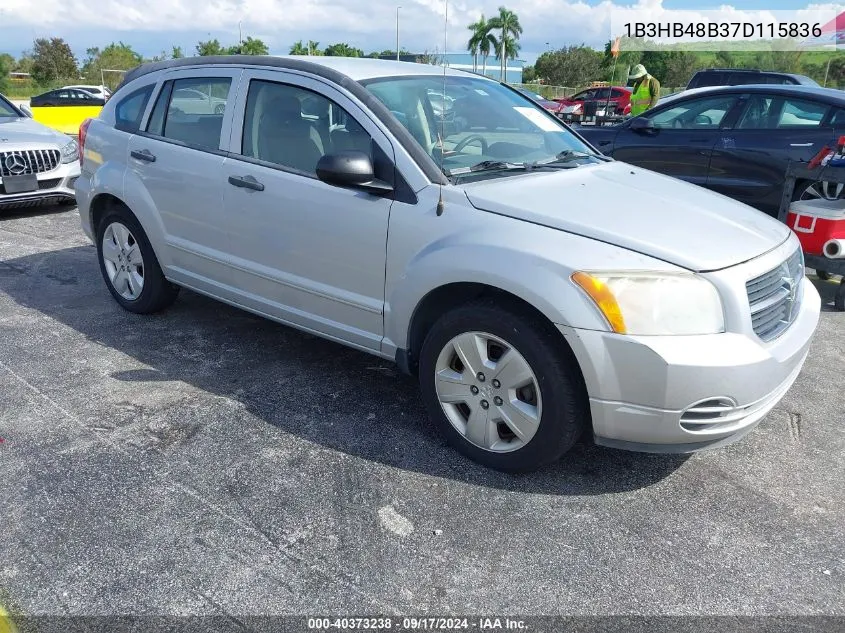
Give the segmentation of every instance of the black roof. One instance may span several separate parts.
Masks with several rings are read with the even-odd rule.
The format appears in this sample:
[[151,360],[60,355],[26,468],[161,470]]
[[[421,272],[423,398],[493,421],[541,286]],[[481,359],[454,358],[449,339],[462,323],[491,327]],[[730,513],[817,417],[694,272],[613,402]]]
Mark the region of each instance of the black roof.
[[832,88],[827,88],[816,86],[798,85],[762,84],[746,84],[748,85],[714,86],[689,89],[666,97],[681,98],[694,95],[703,94],[704,92],[717,94],[752,93],[765,93],[786,96],[815,98],[836,105],[845,106],[845,91]]

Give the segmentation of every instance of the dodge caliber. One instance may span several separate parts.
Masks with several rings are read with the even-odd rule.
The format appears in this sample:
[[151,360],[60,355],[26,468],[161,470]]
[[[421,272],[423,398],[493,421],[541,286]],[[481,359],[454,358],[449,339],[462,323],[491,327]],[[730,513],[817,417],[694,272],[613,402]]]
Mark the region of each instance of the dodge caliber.
[[[584,434],[602,445],[642,451],[690,452],[731,443],[751,431],[779,401],[800,373],[819,317],[820,296],[806,279],[800,243],[785,225],[745,205],[687,183],[604,157],[537,103],[505,85],[486,78],[427,65],[364,59],[230,56],[180,59],[143,65],[130,72],[98,116],[81,127],[82,174],[75,186],[83,231],[97,247],[99,269],[114,300],[129,312],[151,313],[169,306],[183,287],[274,320],[396,362],[403,371],[417,375],[429,417],[456,449],[487,466],[508,471],[528,471],[560,458]],[[178,98],[190,91],[209,96],[215,108],[186,111]],[[466,120],[456,127],[432,101],[445,95]]]

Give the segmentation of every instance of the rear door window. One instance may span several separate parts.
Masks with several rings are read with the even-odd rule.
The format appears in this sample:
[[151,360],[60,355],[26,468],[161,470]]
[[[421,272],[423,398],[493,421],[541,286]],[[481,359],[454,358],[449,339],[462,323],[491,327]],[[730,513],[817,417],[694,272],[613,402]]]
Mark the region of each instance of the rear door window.
[[204,77],[179,79],[167,82],[160,92],[146,129],[151,134],[199,149],[219,151],[224,118],[228,105],[228,98],[232,81],[231,77]]

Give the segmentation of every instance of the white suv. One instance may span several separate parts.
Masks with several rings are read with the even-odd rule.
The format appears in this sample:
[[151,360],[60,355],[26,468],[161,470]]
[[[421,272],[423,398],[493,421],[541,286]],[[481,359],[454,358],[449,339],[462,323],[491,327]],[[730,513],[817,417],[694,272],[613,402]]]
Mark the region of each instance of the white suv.
[[[608,159],[528,97],[491,79],[427,65],[366,59],[227,56],[173,60],[133,69],[99,116],[81,127],[82,174],[76,186],[83,231],[96,243],[101,273],[114,299],[127,310],[146,314],[168,306],[183,286],[255,313],[396,362],[405,371],[417,374],[431,417],[455,448],[486,465],[507,470],[529,470],[562,456],[586,429],[599,444],[645,451],[692,451],[732,442],[749,431],[776,405],[800,372],[819,318],[820,296],[805,278],[799,241],[786,226],[749,207],[687,183]],[[216,106],[188,112],[178,105],[184,90],[197,90]],[[430,102],[444,94],[450,99],[450,120]]]

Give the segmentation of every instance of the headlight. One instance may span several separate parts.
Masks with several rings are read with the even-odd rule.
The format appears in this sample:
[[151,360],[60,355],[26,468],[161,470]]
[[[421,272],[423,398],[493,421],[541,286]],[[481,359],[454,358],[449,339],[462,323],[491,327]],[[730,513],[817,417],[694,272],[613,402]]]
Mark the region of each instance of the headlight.
[[69,163],[78,160],[79,156],[79,150],[78,145],[76,140],[72,140],[64,146],[61,150],[62,157],[61,160],[62,163]]
[[582,272],[573,273],[571,278],[590,298],[602,314],[614,332],[635,335],[694,335],[719,333],[724,331],[724,316],[722,304],[717,290],[708,280],[691,273],[668,273]]

